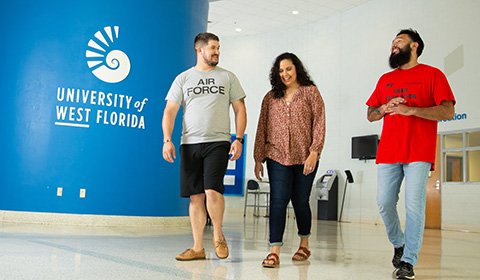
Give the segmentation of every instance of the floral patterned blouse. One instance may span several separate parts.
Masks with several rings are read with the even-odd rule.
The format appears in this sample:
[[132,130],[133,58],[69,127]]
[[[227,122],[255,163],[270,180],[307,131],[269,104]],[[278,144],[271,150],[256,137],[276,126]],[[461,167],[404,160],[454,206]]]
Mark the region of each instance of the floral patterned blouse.
[[304,164],[311,151],[315,151],[320,155],[324,145],[325,135],[325,117],[324,102],[318,88],[312,85],[310,86],[300,86],[289,104],[282,98],[274,98],[274,91],[269,91],[263,99],[256,135],[254,151],[254,157],[255,161],[262,162],[269,158],[283,165],[287,166]]

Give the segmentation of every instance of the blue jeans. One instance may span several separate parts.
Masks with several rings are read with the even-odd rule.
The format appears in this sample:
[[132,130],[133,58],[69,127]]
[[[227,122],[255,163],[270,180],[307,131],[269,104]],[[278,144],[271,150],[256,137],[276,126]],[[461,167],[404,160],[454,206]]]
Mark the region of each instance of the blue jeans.
[[[378,179],[377,202],[379,210],[385,225],[388,237],[393,246],[397,248],[405,245],[404,254],[401,260],[409,263],[414,266],[417,264],[418,254],[422,245],[425,221],[426,189],[426,185],[429,171],[431,167],[431,163],[425,162],[414,162],[410,163],[378,164]],[[406,215],[405,232],[403,232],[401,226],[397,210],[397,205],[401,184],[405,177],[405,199]]]
[[270,184],[270,216],[269,220],[270,242],[270,246],[279,246],[283,245],[283,237],[286,221],[286,213],[287,205],[291,199],[297,221],[298,235],[303,238],[308,238],[311,233],[311,221],[312,217],[309,200],[314,178],[318,168],[318,163],[313,172],[306,176],[303,173],[304,165],[285,166],[271,159],[267,158],[267,167]]

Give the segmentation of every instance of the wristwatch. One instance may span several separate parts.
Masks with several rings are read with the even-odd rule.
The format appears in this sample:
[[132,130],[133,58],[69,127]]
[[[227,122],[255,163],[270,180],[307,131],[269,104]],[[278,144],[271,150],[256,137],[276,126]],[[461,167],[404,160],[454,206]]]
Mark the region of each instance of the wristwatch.
[[235,140],[237,140],[242,144],[244,144],[244,139],[239,137],[236,137]]
[[169,139],[163,141],[164,144],[172,141]]

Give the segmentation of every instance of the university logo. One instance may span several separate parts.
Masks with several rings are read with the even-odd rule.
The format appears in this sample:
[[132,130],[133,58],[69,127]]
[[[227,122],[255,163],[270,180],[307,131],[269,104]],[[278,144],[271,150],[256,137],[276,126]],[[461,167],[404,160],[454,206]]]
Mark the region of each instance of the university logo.
[[96,77],[101,80],[108,83],[117,83],[123,81],[129,74],[131,66],[128,56],[122,51],[115,49],[115,40],[118,39],[119,31],[119,26],[108,26],[104,28],[104,32],[100,31],[96,32],[93,37],[88,43],[89,48],[86,52],[87,62],[88,66]]

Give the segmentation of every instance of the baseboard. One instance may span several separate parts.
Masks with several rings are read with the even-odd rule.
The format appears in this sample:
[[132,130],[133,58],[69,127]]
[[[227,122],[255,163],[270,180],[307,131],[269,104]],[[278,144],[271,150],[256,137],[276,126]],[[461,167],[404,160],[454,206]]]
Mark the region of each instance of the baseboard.
[[[471,232],[480,233],[480,225],[464,224],[460,224],[442,223],[441,228],[441,230],[457,231],[466,232]],[[367,224],[382,225],[383,227],[383,221],[380,217],[376,218],[370,218],[350,216],[345,216],[347,217],[342,217],[342,222],[347,222]],[[403,225],[406,222],[403,220],[400,221]]]
[[33,224],[56,225],[69,225],[76,226],[99,227],[169,227],[190,226],[189,217],[151,217],[129,216],[97,215],[71,214],[55,213],[30,212],[16,211],[0,211],[0,222],[5,223],[26,223]]
[[480,233],[480,225],[459,224],[451,224],[443,223],[442,226],[442,230],[458,231],[465,232],[469,232]]

